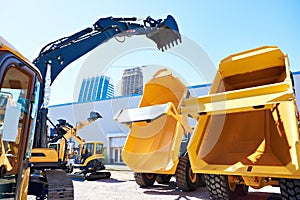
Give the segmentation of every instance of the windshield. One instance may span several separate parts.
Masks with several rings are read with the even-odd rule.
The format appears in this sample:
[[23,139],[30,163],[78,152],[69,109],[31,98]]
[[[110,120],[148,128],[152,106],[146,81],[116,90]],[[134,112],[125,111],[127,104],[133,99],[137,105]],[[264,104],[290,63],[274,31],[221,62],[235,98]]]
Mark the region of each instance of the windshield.
[[94,144],[92,143],[87,143],[83,145],[83,154],[88,154],[90,156],[94,154]]
[[[25,119],[28,113],[29,102],[28,95],[28,83],[30,82],[29,78],[23,73],[15,69],[11,69],[6,73],[6,77],[11,80],[5,80],[0,91],[0,137],[2,142],[1,146],[1,157],[8,157],[5,164],[8,171],[12,171],[12,173],[17,173],[18,167],[17,161],[18,161],[17,157],[18,151],[21,145],[22,134],[24,127]],[[19,80],[15,80],[18,76]]]
[[28,135],[31,131],[30,124],[34,124],[35,119],[31,118],[34,105],[30,100],[33,94],[33,90],[37,90],[39,88],[39,84],[33,85],[36,80],[33,72],[24,67],[22,67],[12,62],[10,63],[2,63],[1,68],[6,70],[1,74],[0,101],[0,176],[0,199],[6,199],[14,197],[17,191],[17,179],[18,177],[22,178],[25,168],[23,168],[23,162],[25,158],[26,147],[28,147],[30,138]]

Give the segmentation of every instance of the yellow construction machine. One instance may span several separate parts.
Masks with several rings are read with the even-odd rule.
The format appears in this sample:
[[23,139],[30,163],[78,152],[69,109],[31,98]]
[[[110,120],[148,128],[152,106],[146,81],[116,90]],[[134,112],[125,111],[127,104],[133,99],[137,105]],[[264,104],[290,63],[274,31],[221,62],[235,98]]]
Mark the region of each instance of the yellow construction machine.
[[216,75],[208,95],[196,97],[185,96],[185,87],[180,81],[171,76],[165,76],[167,71],[161,71],[154,75],[153,79],[145,85],[145,90],[138,109],[120,110],[115,116],[115,120],[129,125],[130,131],[122,152],[123,161],[135,172],[136,182],[142,186],[148,186],[153,184],[157,175],[161,181],[161,175],[169,175],[174,173],[177,166],[176,173],[186,169],[176,159],[181,135],[189,129],[184,119],[188,115],[197,120],[187,151],[186,163],[191,167],[190,172],[201,174],[205,174],[205,180],[211,199],[238,199],[247,194],[249,187],[257,189],[267,186],[280,187],[282,199],[300,199],[300,166],[299,125],[300,119],[295,97],[294,82],[289,66],[288,56],[275,46],[265,46],[231,55],[221,61]]
[[275,46],[264,46],[258,48],[231,55],[222,60],[208,95],[183,99],[180,105],[180,113],[194,116],[198,121],[188,147],[188,152],[192,168],[195,173],[205,173],[207,186],[211,199],[237,199],[247,194],[249,186],[256,189],[266,186],[280,186],[281,194],[283,199],[300,199],[300,157],[299,134],[299,113],[296,104],[293,81],[289,66],[288,56]]
[[[113,38],[121,36],[125,38],[136,35],[144,35],[148,38],[156,43],[158,49],[163,51],[169,48],[176,43],[181,42],[181,37],[178,31],[178,27],[174,18],[170,15],[165,19],[154,20],[149,16],[140,23],[137,18],[115,18],[111,17],[101,18],[95,22],[93,26],[84,29],[74,34],[57,40],[50,43],[43,48],[35,60],[31,62],[22,55],[6,41],[0,36],[0,198],[13,199],[27,199],[27,194],[31,194],[40,199],[46,198],[51,199],[74,199],[73,184],[59,164],[58,159],[57,150],[48,148],[47,118],[49,99],[50,87],[52,83],[60,73],[71,63],[102,44]],[[40,163],[36,162],[32,163],[29,160],[40,159]]]
[[[110,172],[98,172],[101,170],[105,169],[104,162],[103,147],[104,143],[99,141],[95,141],[87,142],[81,137],[76,133],[81,129],[96,121],[98,119],[103,117],[99,113],[95,112],[91,112],[89,118],[80,122],[74,127],[67,122],[63,119],[58,120],[59,123],[55,125],[52,123],[54,127],[54,135],[50,139],[49,147],[53,148],[57,151],[58,157],[59,162],[66,167],[66,171],[69,173],[73,173],[73,168],[80,168],[82,171],[76,173],[86,175],[86,179],[90,180],[93,176],[93,180],[97,178],[110,178]],[[37,159],[39,158],[34,156],[34,148],[33,151],[33,155],[30,161],[33,163],[41,163],[41,161]],[[75,139],[75,141],[80,148],[76,149],[73,143],[74,141],[71,143],[70,139]],[[75,151],[79,154],[74,156]],[[68,146],[72,146],[69,150]]]
[[111,177],[111,173],[107,171],[102,171],[105,170],[104,159],[104,144],[103,142],[95,141],[88,141],[90,142],[86,142],[82,143],[79,153],[79,164],[75,163],[74,168],[79,168],[80,171],[76,171],[71,175],[76,175],[72,177],[75,177],[82,176],[87,180],[107,179]]
[[[65,120],[63,119],[59,119],[58,121],[59,123],[55,125],[51,122],[51,123],[53,127],[54,133],[50,138],[48,146],[52,148],[57,150],[58,155],[58,159],[65,164],[67,163],[68,159],[74,152],[74,148],[71,148],[68,152],[68,143],[71,138],[75,140],[78,144],[79,146],[83,144],[84,143],[84,139],[77,134],[78,131],[83,128],[94,122],[98,119],[103,117],[98,113],[96,112],[90,112],[90,117],[85,120],[84,120],[77,124],[76,125],[75,127],[70,124]],[[32,159],[35,158],[34,156]]]
[[115,116],[115,120],[130,127],[130,131],[122,151],[122,159],[134,172],[136,183],[142,187],[152,186],[156,180],[159,183],[167,183],[173,175],[176,175],[176,181],[179,188],[186,191],[194,190],[199,184],[204,183],[201,175],[193,173],[186,151],[180,152],[181,141],[184,135],[192,132],[187,116],[179,114],[178,109],[179,104],[182,98],[189,96],[189,93],[185,85],[169,71],[165,68],[155,73],[150,81],[144,85],[144,92],[139,104],[138,108],[124,110],[120,110]]
[[[79,130],[94,122],[98,119],[103,117],[99,113],[95,112],[91,112],[89,118],[80,122],[74,127],[67,122],[63,119],[58,120],[59,123],[55,125],[52,123],[54,127],[54,135],[50,139],[49,147],[53,147],[57,151],[59,163],[60,161],[62,166],[63,165],[68,173],[72,173],[74,168],[78,168],[82,171],[77,171],[75,175],[83,175],[85,179],[89,180],[93,180],[101,178],[110,178],[110,172],[106,172],[100,171],[105,169],[104,161],[103,148],[104,143],[99,141],[84,142],[86,141],[77,134],[78,130]],[[69,149],[68,148],[69,141],[72,137],[76,142],[79,147],[77,150],[74,145]],[[35,157],[34,150],[33,148],[33,155],[31,159],[31,163],[42,163],[42,161],[38,159],[40,157]],[[79,154],[75,155],[75,150]]]

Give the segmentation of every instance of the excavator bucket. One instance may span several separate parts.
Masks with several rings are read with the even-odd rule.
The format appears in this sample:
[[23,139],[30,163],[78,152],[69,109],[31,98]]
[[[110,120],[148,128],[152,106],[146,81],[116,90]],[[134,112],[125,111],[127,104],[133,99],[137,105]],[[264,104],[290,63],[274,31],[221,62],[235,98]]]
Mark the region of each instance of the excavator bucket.
[[143,173],[150,173],[173,174],[175,173],[178,160],[180,146],[183,135],[187,130],[191,131],[187,123],[186,117],[178,114],[177,108],[181,99],[187,95],[188,91],[184,84],[167,70],[163,69],[154,74],[153,79],[145,84],[144,92],[138,108],[119,111],[115,116],[115,120],[129,125],[130,131],[122,151],[122,159],[133,171]]
[[190,113],[198,117],[198,123],[188,147],[188,152],[193,171],[197,173],[220,174],[247,176],[293,178],[300,173],[300,154],[298,120],[298,114],[287,55],[283,54],[277,46],[265,46],[229,56],[221,61],[217,75],[211,87],[209,95],[182,100],[181,113]]
[[[147,35],[148,38],[152,40],[157,44],[157,48],[163,51],[166,50],[172,46],[178,45],[178,43],[181,43],[181,36],[179,32],[178,26],[174,18],[170,15],[168,15],[166,19],[165,18],[162,22],[158,22],[156,21],[158,28],[157,30],[148,34]],[[153,19],[146,18],[148,19],[144,21],[146,21],[151,24]]]

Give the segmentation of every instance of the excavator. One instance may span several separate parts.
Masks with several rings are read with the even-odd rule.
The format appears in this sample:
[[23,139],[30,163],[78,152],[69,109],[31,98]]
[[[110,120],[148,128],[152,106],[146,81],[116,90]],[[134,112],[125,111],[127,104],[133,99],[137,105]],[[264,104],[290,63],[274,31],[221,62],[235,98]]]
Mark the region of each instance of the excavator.
[[[52,123],[54,127],[54,135],[50,138],[49,142],[49,146],[57,150],[59,162],[61,162],[62,166],[65,166],[65,170],[69,173],[68,176],[72,173],[74,168],[78,168],[81,170],[77,172],[76,171],[77,179],[79,175],[83,175],[85,180],[94,180],[102,178],[108,178],[111,176],[110,172],[106,172],[100,171],[105,169],[104,161],[103,148],[104,143],[100,141],[91,141],[87,142],[81,137],[76,132],[94,122],[98,119],[103,117],[99,113],[92,111],[89,118],[80,122],[74,127],[63,119],[58,120],[59,123],[55,125]],[[70,138],[75,139],[79,147],[77,158],[73,159],[72,156],[74,156],[75,150],[74,146],[68,149],[68,143]],[[33,155],[30,161],[32,163],[43,163],[38,160],[33,160],[39,158],[34,156],[35,150],[34,148],[32,154]],[[77,159],[78,163],[74,160]]]
[[[146,35],[146,37],[155,42],[158,49],[164,51],[171,47],[181,42],[181,38],[176,21],[172,16],[168,15],[166,19],[155,19],[148,17],[141,22],[136,18],[117,18],[111,17],[101,18],[95,22],[93,26],[89,27],[70,36],[62,38],[50,43],[43,48],[36,59],[32,62],[27,59],[12,46],[4,38],[0,37],[0,152],[0,199],[27,199],[27,194],[34,195],[39,199],[47,198],[50,199],[74,199],[74,192],[72,181],[60,167],[56,150],[48,148],[47,120],[49,96],[49,89],[51,84],[64,68],[74,61],[92,50],[98,46],[117,36],[128,37],[136,35]],[[29,162],[35,157],[44,160],[43,164]],[[34,183],[31,182],[33,176],[37,176]]]
[[68,156],[69,152],[67,152],[67,148],[69,139],[71,138],[75,139],[75,141],[81,145],[84,141],[84,139],[80,137],[77,133],[77,131],[87,126],[102,117],[99,113],[92,111],[89,118],[78,123],[75,127],[70,124],[63,119],[59,119],[58,121],[59,123],[55,125],[50,121],[52,125],[54,130],[54,134],[49,138],[49,146],[52,146],[52,148],[56,149],[58,154],[58,159],[66,164],[67,159],[68,161]]
[[[111,173],[108,171],[102,171],[106,169],[104,163],[104,143],[100,141],[86,141],[88,142],[84,142],[80,145],[79,154],[79,164],[75,163],[74,166],[74,170],[71,174],[68,175],[71,177],[78,178],[91,181],[89,180],[107,179],[111,177]],[[75,171],[77,169],[79,169],[79,171]]]

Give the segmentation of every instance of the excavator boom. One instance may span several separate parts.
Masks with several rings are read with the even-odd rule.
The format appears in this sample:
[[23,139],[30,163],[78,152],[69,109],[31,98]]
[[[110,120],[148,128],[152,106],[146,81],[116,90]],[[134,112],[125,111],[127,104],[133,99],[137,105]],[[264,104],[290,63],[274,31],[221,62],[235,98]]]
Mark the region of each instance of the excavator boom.
[[112,18],[114,17],[101,18],[95,22],[93,26],[84,29],[70,36],[59,39],[50,43],[44,47],[43,47],[38,56],[33,62],[40,71],[44,81],[43,80],[39,94],[39,102],[38,106],[40,110],[38,117],[38,122],[35,136],[34,147],[47,147],[46,128],[47,114],[48,112],[44,97],[45,97],[45,86],[49,87],[62,70],[71,63],[97,47],[100,45],[117,36],[125,36],[144,35],[156,43],[158,49],[163,51],[181,42],[181,35],[180,37],[178,26],[174,18],[169,14],[166,19],[160,19],[156,20],[150,17],[150,16],[143,20],[142,24],[137,23],[139,18]]
[[123,36],[144,35],[155,42],[158,49],[163,51],[181,42],[181,38],[177,24],[175,20],[172,16],[168,15],[165,20],[159,19],[155,20],[148,16],[142,23],[144,24],[132,23],[132,21],[136,22],[138,18],[112,18],[114,17],[101,18],[94,23],[93,27],[86,28],[70,36],[59,39],[48,44],[42,48],[37,58],[33,62],[41,72],[42,76],[45,77],[46,64],[50,62],[52,67],[51,76],[51,81],[52,83],[59,73],[68,65],[85,54],[116,36]]

